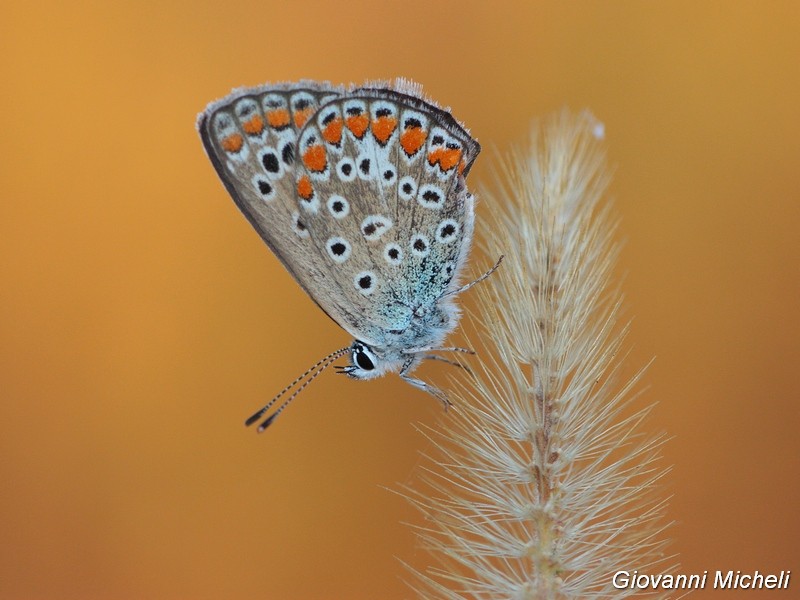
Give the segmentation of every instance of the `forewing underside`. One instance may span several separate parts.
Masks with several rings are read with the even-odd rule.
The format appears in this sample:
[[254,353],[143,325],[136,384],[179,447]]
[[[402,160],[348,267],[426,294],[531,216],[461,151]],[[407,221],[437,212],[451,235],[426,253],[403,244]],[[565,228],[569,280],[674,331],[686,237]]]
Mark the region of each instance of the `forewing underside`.
[[294,174],[298,133],[305,123],[313,117],[320,105],[336,97],[343,92],[342,88],[312,83],[269,86],[238,91],[210,105],[199,117],[198,127],[205,149],[221,180],[241,211],[285,267],[312,298],[316,299],[309,282],[319,275],[317,262],[313,260],[314,251],[307,232],[298,220],[299,215]]

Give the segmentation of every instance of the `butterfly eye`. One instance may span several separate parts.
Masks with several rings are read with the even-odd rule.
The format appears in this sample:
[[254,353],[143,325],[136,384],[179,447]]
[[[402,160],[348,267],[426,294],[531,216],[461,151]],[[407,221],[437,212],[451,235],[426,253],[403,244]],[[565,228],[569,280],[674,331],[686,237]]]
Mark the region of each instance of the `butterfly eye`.
[[373,361],[370,357],[365,348],[359,346],[354,349],[353,356],[353,361],[362,369],[366,371],[370,371],[374,369],[375,365]]

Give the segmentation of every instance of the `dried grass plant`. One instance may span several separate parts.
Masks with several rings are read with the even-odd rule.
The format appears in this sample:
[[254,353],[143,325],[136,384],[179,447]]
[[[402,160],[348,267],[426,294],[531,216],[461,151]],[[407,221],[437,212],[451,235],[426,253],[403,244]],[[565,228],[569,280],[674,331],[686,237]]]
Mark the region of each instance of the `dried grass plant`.
[[424,430],[433,442],[433,451],[426,456],[421,485],[405,491],[426,517],[418,533],[441,563],[416,576],[413,585],[422,598],[538,599],[627,597],[635,591],[614,589],[610,582],[615,571],[670,569],[665,554],[664,492],[659,481],[666,472],[659,459],[664,437],[647,433],[646,419],[651,407],[639,408],[631,404],[640,374],[624,382],[621,373],[623,342],[629,325],[620,323],[621,294],[610,282],[619,247],[614,238],[617,225],[609,202],[603,197],[609,178],[603,148],[601,125],[590,115],[564,112],[533,128],[528,146],[499,159],[494,184],[480,193],[484,229],[479,240],[488,257],[506,256],[499,270],[473,289],[478,305],[471,314],[480,353],[473,377],[460,372],[450,391],[454,406],[439,428]]

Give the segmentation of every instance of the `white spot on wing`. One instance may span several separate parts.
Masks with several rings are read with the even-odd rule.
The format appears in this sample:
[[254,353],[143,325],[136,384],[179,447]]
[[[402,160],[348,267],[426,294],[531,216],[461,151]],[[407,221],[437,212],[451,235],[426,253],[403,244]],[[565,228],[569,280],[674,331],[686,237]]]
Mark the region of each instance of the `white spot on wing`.
[[398,186],[398,194],[401,199],[407,201],[411,200],[416,197],[417,187],[417,183],[416,179],[410,176],[405,176],[400,179]]
[[375,162],[370,154],[363,153],[358,155],[355,161],[357,174],[359,178],[366,181],[374,179],[376,170]]
[[264,200],[268,202],[274,199],[276,193],[273,182],[270,181],[269,178],[262,174],[257,174],[250,180],[259,196]]
[[357,168],[353,159],[349,157],[342,158],[337,164],[336,169],[337,176],[340,180],[346,182],[351,182],[357,177]]
[[394,266],[401,264],[403,257],[403,252],[400,246],[395,243],[388,243],[385,248],[383,256],[388,263]]
[[386,187],[392,186],[397,181],[397,169],[390,161],[381,161],[379,171],[380,175],[379,176],[382,185]]
[[337,263],[343,263],[349,258],[352,250],[348,241],[340,237],[332,237],[327,240],[326,245],[326,249],[331,259]]
[[413,236],[409,244],[412,254],[420,258],[426,257],[430,251],[430,243],[428,238],[424,234],[418,233]]
[[363,295],[367,296],[373,293],[377,286],[378,281],[376,276],[373,272],[367,271],[362,271],[355,276],[353,280],[355,288]]
[[301,198],[299,203],[302,208],[306,212],[310,214],[317,214],[319,207],[320,203],[316,192],[309,201]]
[[327,206],[330,213],[335,219],[342,219],[348,215],[350,211],[350,203],[342,196],[336,195],[332,195],[327,202]]
[[378,239],[387,231],[392,227],[392,222],[390,218],[382,215],[369,215],[361,222],[361,231],[364,237],[368,241],[374,241]]
[[297,235],[301,238],[308,238],[310,235],[310,233],[302,222],[298,211],[295,211],[292,216],[293,225],[293,229]]
[[430,184],[425,184],[420,187],[417,197],[419,204],[427,209],[437,210],[441,209],[444,204],[444,192],[440,187]]
[[459,236],[459,232],[460,230],[458,222],[452,219],[446,219],[439,224],[436,231],[436,239],[442,243],[450,243],[456,240]]
[[276,150],[269,146],[261,148],[258,152],[257,159],[260,167],[269,178],[274,180],[279,179],[283,176],[284,170],[284,164]]

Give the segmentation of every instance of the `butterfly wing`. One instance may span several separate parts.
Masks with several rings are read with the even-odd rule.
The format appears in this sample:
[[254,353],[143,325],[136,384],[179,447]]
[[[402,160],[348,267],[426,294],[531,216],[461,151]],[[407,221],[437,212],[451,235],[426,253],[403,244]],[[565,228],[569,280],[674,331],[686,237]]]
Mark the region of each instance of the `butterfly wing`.
[[315,248],[319,279],[313,290],[317,301],[347,332],[369,344],[383,346],[388,334],[397,334],[409,327],[414,315],[434,305],[453,284],[468,251],[473,227],[473,198],[467,191],[464,179],[481,147],[449,113],[420,98],[416,90],[406,86],[401,90],[382,87],[357,89],[324,104],[300,132],[297,145],[296,178],[301,220]]
[[296,144],[300,130],[316,112],[319,106],[343,93],[343,88],[309,82],[296,84],[274,85],[239,90],[209,106],[198,118],[198,128],[204,147],[220,178],[241,211],[285,267],[312,298],[316,300],[310,284],[319,274],[309,236],[299,218],[295,176]]
[[414,312],[434,304],[452,285],[468,250],[473,224],[473,202],[463,180],[481,148],[448,112],[422,99],[417,88],[406,82],[351,91],[329,85],[306,82],[240,90],[210,105],[199,117],[198,128],[207,152],[221,180],[244,215],[304,290],[326,313],[353,336],[368,343],[380,343],[387,333],[406,328]]

